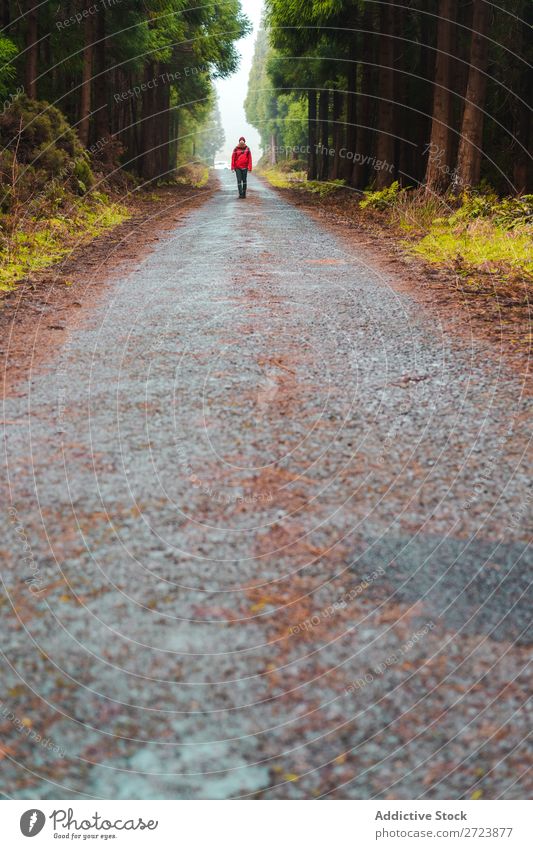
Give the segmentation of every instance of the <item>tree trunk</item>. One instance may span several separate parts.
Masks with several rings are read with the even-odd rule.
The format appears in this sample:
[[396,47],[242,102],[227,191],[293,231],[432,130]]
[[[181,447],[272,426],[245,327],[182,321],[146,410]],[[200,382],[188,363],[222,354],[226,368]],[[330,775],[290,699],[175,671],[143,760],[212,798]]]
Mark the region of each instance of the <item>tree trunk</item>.
[[318,159],[318,180],[328,180],[329,136],[329,91],[324,89],[319,92],[319,116],[320,138],[320,147]]
[[378,138],[377,139],[376,188],[381,189],[391,184],[394,178],[390,168],[393,163],[395,147],[394,128],[394,47],[392,39],[394,20],[392,3],[384,3],[380,8],[379,59],[378,57],[379,73]]
[[145,67],[144,74],[144,82],[148,85],[143,93],[142,101],[141,136],[140,142],[139,171],[145,181],[149,182],[157,178],[157,155],[155,149],[156,141],[154,112],[155,114],[155,88],[153,84],[156,66],[154,62],[148,62]]
[[533,191],[533,162],[530,152],[533,148],[533,124],[530,107],[528,105],[530,94],[533,89],[533,71],[531,66],[523,67],[520,57],[530,58],[527,53],[531,38],[531,27],[533,23],[533,10],[529,4],[524,15],[524,19],[520,24],[520,34],[518,38],[517,53],[521,68],[516,94],[521,98],[514,106],[513,125],[513,188],[518,193],[529,193]]
[[427,192],[443,192],[450,182],[451,160],[452,96],[452,69],[451,54],[453,45],[454,25],[457,9],[457,0],[440,0],[438,20],[437,51],[435,64],[433,109],[430,141],[428,148],[428,158],[425,181]]
[[277,141],[276,134],[273,132],[270,137],[270,159],[273,166],[277,164]]
[[25,66],[25,92],[28,97],[33,99],[37,98],[38,53],[38,0],[28,0],[26,20],[27,20],[26,41]]
[[462,122],[456,170],[454,177],[454,186],[461,189],[476,185],[480,181],[483,131],[483,113],[487,84],[486,70],[488,62],[488,41],[486,37],[489,18],[489,6],[486,0],[474,0],[471,49],[468,78]]
[[4,30],[3,34],[7,36],[8,34],[7,30],[9,29],[11,23],[10,4],[9,0],[2,0],[2,15],[1,19],[2,23],[2,27]]
[[105,9],[103,5],[96,16],[94,55],[94,66],[95,74],[93,82],[94,122],[94,141],[98,143],[107,140],[110,135],[110,116],[107,101],[107,87],[108,71],[106,59],[106,26]]
[[80,95],[80,116],[78,124],[78,133],[81,143],[86,147],[88,146],[90,121],[91,103],[92,67],[93,61],[93,20],[91,14],[85,19],[84,32],[84,44],[83,57],[82,80]]
[[140,104],[137,98],[131,98],[124,108],[127,109],[127,115],[129,120],[124,122],[123,126],[129,124],[129,128],[125,137],[124,142],[129,154],[129,160],[134,162],[135,171],[140,174],[141,173],[142,153],[142,100]]
[[170,112],[170,133],[171,137],[169,151],[170,168],[173,169],[177,166],[178,150],[179,121],[178,110],[174,105]]
[[374,30],[374,24],[371,4],[365,3],[365,8],[362,27],[360,52],[362,65],[361,82],[361,89],[358,96],[357,107],[358,118],[357,123],[356,148],[354,157],[352,174],[350,184],[359,191],[366,187],[368,180],[368,161],[370,153],[370,123],[372,108],[372,103],[370,95],[372,90],[372,68],[375,63],[374,57],[375,51],[375,40],[368,34]]
[[371,101],[370,95],[372,74],[370,63],[366,63],[363,67],[360,100],[358,129],[356,151],[354,158],[353,169],[351,184],[354,188],[361,190],[366,187],[368,180],[368,165],[370,146],[370,135]]
[[394,172],[400,180],[403,175],[410,175],[411,153],[412,147],[408,139],[409,132],[411,125],[410,114],[406,107],[409,101],[407,92],[406,55],[407,46],[404,40],[405,20],[401,16],[407,12],[403,7],[396,5],[393,8],[393,63],[395,71],[394,78],[394,104],[393,117],[394,139],[394,157],[393,162]]
[[159,65],[159,84],[156,90],[157,116],[156,121],[157,143],[158,174],[163,178],[167,178],[170,166],[169,144],[170,138],[170,85],[165,74],[169,69],[164,65]]
[[331,175],[331,179],[335,180],[339,178],[342,161],[340,155],[342,134],[341,133],[341,121],[343,102],[343,96],[341,92],[334,89],[333,96],[332,131],[332,144],[334,151],[334,157]]
[[[531,111],[525,104],[519,103],[517,107],[518,113],[515,119],[515,130],[514,134],[515,148],[515,155],[513,161],[513,188],[518,193],[533,193],[533,165],[531,155],[527,152],[533,149],[533,133]],[[532,89],[533,83],[533,74],[530,68],[524,77],[527,81],[527,88],[525,84],[522,95],[527,103],[527,98]],[[520,143],[521,147],[516,143]]]
[[353,166],[353,156],[356,150],[357,130],[357,62],[355,58],[357,54],[355,50],[350,55],[347,80],[348,86],[348,91],[346,97],[346,154],[342,161],[341,173],[343,178],[350,183]]
[[317,103],[316,92],[313,90],[308,90],[308,159],[307,180],[317,180]]

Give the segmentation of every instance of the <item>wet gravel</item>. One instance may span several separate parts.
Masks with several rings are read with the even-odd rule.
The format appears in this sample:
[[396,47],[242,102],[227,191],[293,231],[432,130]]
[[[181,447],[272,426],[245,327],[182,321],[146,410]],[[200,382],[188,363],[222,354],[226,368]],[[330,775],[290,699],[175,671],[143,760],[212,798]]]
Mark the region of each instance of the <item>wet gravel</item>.
[[530,693],[531,602],[529,418],[531,406],[517,374],[493,358],[482,341],[444,331],[435,315],[368,262],[368,254],[295,208],[252,176],[247,200],[238,201],[232,175],[223,173],[220,190],[178,228],[165,233],[154,253],[111,286],[48,364],[41,364],[3,405],[7,503],[1,518],[3,665],[0,723],[5,744],[0,790],[11,798],[313,798],[519,798],[531,794]]

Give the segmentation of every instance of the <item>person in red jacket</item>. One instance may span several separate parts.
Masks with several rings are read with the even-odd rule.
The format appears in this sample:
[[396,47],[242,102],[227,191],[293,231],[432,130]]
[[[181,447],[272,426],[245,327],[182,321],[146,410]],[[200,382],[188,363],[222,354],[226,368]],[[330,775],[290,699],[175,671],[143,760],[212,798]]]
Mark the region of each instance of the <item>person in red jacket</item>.
[[252,158],[250,149],[247,147],[244,136],[239,138],[239,144],[233,149],[231,164],[231,169],[236,172],[239,195],[240,198],[246,198],[247,180],[247,172],[252,170]]

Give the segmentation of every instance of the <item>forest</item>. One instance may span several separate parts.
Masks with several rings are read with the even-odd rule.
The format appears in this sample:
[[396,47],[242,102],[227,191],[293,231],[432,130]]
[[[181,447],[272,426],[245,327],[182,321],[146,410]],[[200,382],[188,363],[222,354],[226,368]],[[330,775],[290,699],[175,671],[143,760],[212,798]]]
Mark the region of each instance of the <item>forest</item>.
[[483,0],[413,0],[407,3],[352,0],[267,0],[264,28],[258,38],[246,104],[248,121],[257,127],[273,165],[279,158],[305,159],[308,180],[341,180],[359,191],[371,185],[379,190],[394,184],[426,187],[430,192],[462,191],[485,183],[504,196],[533,190],[531,105],[533,45],[533,4],[528,0],[508,0],[496,5]]
[[191,6],[182,0],[44,0],[0,0],[0,291],[8,290],[27,275],[58,262],[71,248],[116,226],[136,212],[132,193],[171,183],[204,185],[216,152],[225,142],[213,81],[233,74],[240,58],[235,44],[251,29],[238,0],[224,0],[222,4]]
[[[523,806],[508,803],[533,798],[531,673],[532,621],[531,453],[533,321],[532,0],[8,0],[0,0],[0,312],[3,467],[0,519],[1,604],[0,792],[11,807],[5,846],[16,849],[44,829],[38,849],[68,839],[124,837],[131,815],[160,826],[155,841],[163,849],[190,832],[193,846],[345,845],[348,825],[357,822],[357,846],[457,849],[467,837],[505,837],[500,847],[523,849],[530,826]],[[321,816],[256,822],[220,817],[224,801],[253,801],[252,816],[262,800],[311,801]],[[403,831],[421,805],[434,831]],[[343,819],[323,805],[342,799],[353,803]],[[55,799],[68,821],[53,828]]]
[[[70,0],[63,2],[24,0],[23,5],[13,0],[2,0],[0,44],[0,135],[4,156],[2,163],[4,173],[13,160],[4,153],[17,150],[17,158],[53,174],[51,158],[62,159],[61,149],[72,154],[72,145],[80,144],[102,165],[118,164],[145,179],[164,178],[181,158],[204,155],[209,161],[224,139],[213,92],[213,78],[231,75],[239,63],[235,44],[250,28],[237,0],[193,7],[181,0]],[[75,130],[75,141],[66,124]],[[61,124],[64,133],[53,133]]]

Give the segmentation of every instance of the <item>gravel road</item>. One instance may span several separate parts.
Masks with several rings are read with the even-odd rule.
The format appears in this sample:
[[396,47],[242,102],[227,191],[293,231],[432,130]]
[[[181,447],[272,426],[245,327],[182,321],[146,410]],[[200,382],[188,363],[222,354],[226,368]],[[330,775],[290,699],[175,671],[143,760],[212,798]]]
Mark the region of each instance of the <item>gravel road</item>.
[[1,514],[2,594],[1,790],[6,798],[518,798],[531,795],[531,614],[531,558],[528,554],[532,497],[527,456],[531,403],[522,393],[522,380],[478,340],[444,331],[434,314],[388,280],[358,247],[292,206],[252,176],[246,201],[237,200],[233,174],[222,173],[220,190],[159,241],[154,253],[109,287],[79,327],[57,331],[65,340],[55,356],[5,401],[3,413],[8,498]]

